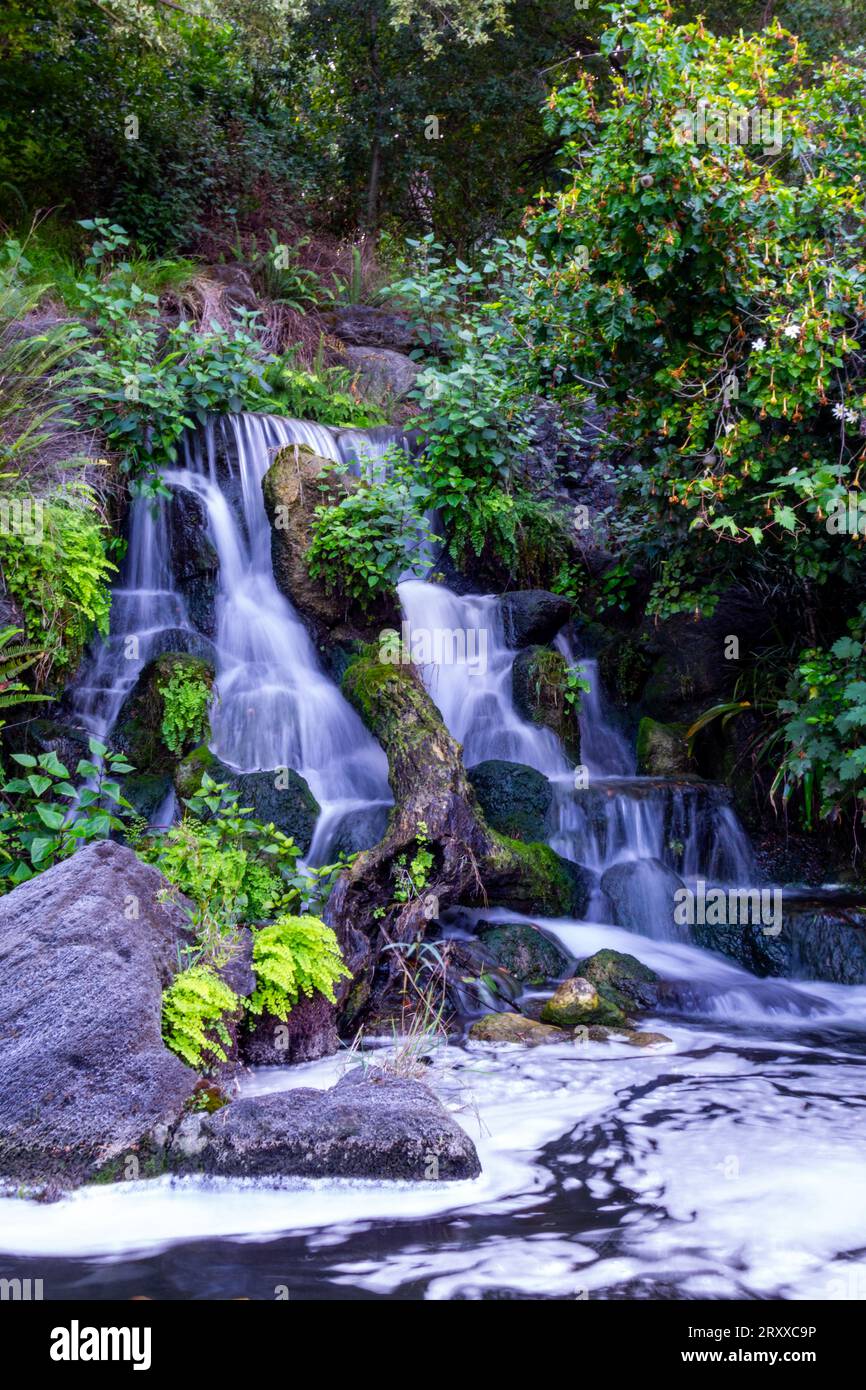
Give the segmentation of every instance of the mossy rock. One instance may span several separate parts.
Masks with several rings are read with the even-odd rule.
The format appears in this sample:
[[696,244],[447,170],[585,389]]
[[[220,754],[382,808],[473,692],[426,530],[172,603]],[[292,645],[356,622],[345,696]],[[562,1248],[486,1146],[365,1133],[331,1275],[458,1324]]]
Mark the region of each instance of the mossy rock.
[[619,952],[609,948],[603,948],[592,956],[579,962],[575,969],[575,975],[588,980],[616,1006],[624,1010],[634,1007],[650,1007],[656,1002],[659,977],[653,970],[628,953]]
[[546,647],[534,646],[519,652],[512,667],[512,685],[515,707],[525,719],[549,729],[558,737],[567,753],[576,763],[580,763],[580,733],[577,713],[567,699],[568,665],[561,653]]
[[490,1014],[474,1021],[469,1030],[469,1038],[474,1041],[504,1044],[509,1043],[532,1047],[547,1044],[563,1043],[566,1039],[561,1028],[549,1026],[519,1014],[502,1012]]
[[560,856],[546,843],[525,843],[494,833],[494,837],[507,853],[517,857],[522,871],[519,886],[510,894],[508,884],[504,881],[490,898],[491,905],[509,907],[513,910],[550,916],[584,918],[593,884],[593,877],[589,870]]
[[491,923],[479,922],[478,936],[487,953],[512,976],[523,983],[540,984],[559,978],[567,972],[570,963],[567,954],[535,925],[524,923]]
[[686,737],[687,725],[667,725],[646,716],[640,720],[637,737],[637,770],[638,774],[673,778],[689,774],[692,768]]
[[552,789],[547,777],[527,765],[491,758],[467,770],[467,774],[488,824],[495,830],[511,839],[533,842],[545,840],[550,830],[549,815],[552,803]]
[[167,746],[162,732],[165,704],[162,691],[176,671],[181,671],[192,680],[199,679],[212,686],[214,675],[211,664],[201,658],[182,652],[163,652],[143,668],[134,687],[123,703],[112,738],[113,744],[125,753],[137,771],[150,773],[174,770],[182,755]]
[[124,779],[122,786],[123,795],[130,803],[136,813],[150,823],[172,789],[172,779],[169,773],[131,773]]
[[611,1027],[626,1026],[628,1020],[625,1013],[607,993],[585,978],[575,976],[561,984],[543,1007],[540,1017],[542,1022],[561,1028],[572,1028],[582,1025],[597,1024]]
[[292,769],[240,773],[224,764],[205,746],[199,746],[179,764],[175,773],[175,788],[180,799],[184,800],[198,793],[205,772],[217,783],[226,783],[239,793],[241,807],[252,807],[253,818],[267,824],[272,823],[284,833],[292,837],[304,854],[309,850],[320,808],[304,778]]
[[605,689],[612,702],[621,709],[634,704],[640,699],[652,667],[652,661],[645,644],[636,638],[616,635],[599,650],[598,659],[599,673]]

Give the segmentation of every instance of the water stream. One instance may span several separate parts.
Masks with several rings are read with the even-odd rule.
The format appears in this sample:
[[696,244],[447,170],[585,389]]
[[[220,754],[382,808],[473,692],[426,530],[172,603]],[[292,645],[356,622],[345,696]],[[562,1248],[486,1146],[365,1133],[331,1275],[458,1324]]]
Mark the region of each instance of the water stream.
[[[671,1040],[645,1052],[621,1043],[570,1043],[527,1050],[460,1041],[434,1048],[426,1077],[476,1141],[484,1172],[473,1182],[404,1184],[296,1181],[279,1186],[169,1179],[87,1189],[48,1206],[0,1201],[0,1237],[6,1274],[27,1273],[37,1255],[48,1297],[218,1297],[419,1298],[866,1298],[866,1184],[862,1182],[863,1112],[866,1105],[866,988],[758,979],[721,957],[673,937],[653,908],[650,888],[664,872],[744,884],[754,872],[748,842],[724,796],[697,785],[635,777],[632,749],[607,715],[595,665],[583,662],[593,687],[582,706],[582,748],[590,785],[577,787],[572,766],[552,734],[519,718],[510,696],[512,663],[495,597],[461,597],[416,579],[399,586],[406,619],[416,629],[487,632],[484,670],[466,656],[430,661],[421,674],[470,766],[491,757],[526,763],[552,780],[554,791],[553,847],[599,875],[623,862],[645,866],[639,890],[648,906],[639,931],[611,925],[603,892],[595,894],[588,920],[543,923],[576,961],[605,946],[633,953],[674,984],[670,1014],[643,1022]],[[383,757],[322,671],[298,616],[274,586],[258,485],[273,442],[315,427],[248,418],[231,422],[243,507],[232,504],[207,440],[168,481],[201,497],[221,565],[216,645],[221,700],[214,721],[214,747],[234,767],[296,766],[326,806],[387,799]],[[77,697],[81,714],[104,731],[136,674],[119,665],[116,643],[137,633],[142,663],[157,634],[191,625],[167,568],[161,519],[140,515],[115,605],[113,641],[98,655]],[[253,1071],[242,1083],[245,1093],[331,1082],[357,1059],[341,1055],[305,1066]]]

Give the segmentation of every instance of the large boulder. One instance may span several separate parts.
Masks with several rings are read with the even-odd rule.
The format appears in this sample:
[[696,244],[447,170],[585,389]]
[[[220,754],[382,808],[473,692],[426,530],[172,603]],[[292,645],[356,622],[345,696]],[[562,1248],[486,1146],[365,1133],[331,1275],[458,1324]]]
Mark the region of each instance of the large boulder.
[[514,703],[518,712],[529,721],[549,728],[559,739],[568,754],[576,763],[580,763],[580,735],[577,711],[568,699],[568,664],[562,654],[548,647],[534,646],[519,651],[512,668],[512,687]]
[[339,1177],[407,1181],[467,1179],[478,1176],[481,1170],[475,1146],[428,1088],[418,1082],[359,1068],[346,1075],[327,1091],[299,1088],[237,1100],[212,1114],[190,1114],[176,1130],[169,1153],[169,1163],[178,1171],[237,1177]]
[[186,757],[175,770],[175,786],[179,797],[186,799],[196,794],[206,772],[219,784],[225,783],[239,793],[241,806],[251,808],[254,820],[273,825],[293,838],[303,854],[309,850],[320,811],[320,807],[304,778],[291,768],[241,773],[222,762],[203,744]]
[[527,923],[488,923],[481,921],[477,927],[478,936],[485,951],[516,980],[531,984],[543,984],[546,980],[558,979],[568,972],[570,961],[566,952],[537,926]]
[[685,726],[672,726],[663,724],[645,715],[639,722],[637,740],[637,770],[638,774],[669,778],[689,775],[691,768],[691,761],[685,734]]
[[652,1007],[657,1003],[659,978],[656,972],[631,955],[608,948],[603,948],[592,956],[579,962],[575,969],[575,975],[589,981],[606,998],[625,1011],[635,1007],[643,1009]]
[[164,1046],[161,1036],[162,991],[174,974],[185,918],[181,909],[159,900],[168,883],[156,869],[142,863],[128,847],[100,841],[0,899],[0,1174],[23,1181],[77,1183],[113,1166],[146,1172],[149,1158],[158,1151],[164,1127],[177,1121],[199,1078]]
[[542,590],[522,590],[503,595],[500,605],[504,623],[506,639],[510,647],[516,649],[536,645],[544,645],[552,641],[571,616],[571,605],[568,598]]
[[378,405],[385,406],[405,398],[414,387],[420,371],[420,365],[404,354],[387,348],[351,346],[341,355],[343,361],[359,377],[359,388],[363,396]]
[[339,306],[323,317],[331,334],[346,344],[369,348],[388,349],[402,354],[422,345],[421,335],[407,318],[389,311],[365,305]]
[[488,824],[497,831],[512,838],[528,841],[545,841],[550,833],[549,815],[552,802],[552,791],[550,783],[544,775],[528,765],[491,758],[467,770],[467,774]]
[[759,976],[807,980],[812,979],[851,985],[866,984],[866,908],[835,903],[833,893],[810,895],[793,893],[783,896],[780,931],[767,931],[760,922],[715,925],[697,924],[691,928],[692,939],[700,946],[727,956]]
[[683,937],[684,931],[675,924],[674,913],[676,904],[675,893],[684,886],[679,876],[656,858],[620,861],[607,869],[601,878],[601,887],[611,903],[614,923],[622,927],[647,936],[674,940]]

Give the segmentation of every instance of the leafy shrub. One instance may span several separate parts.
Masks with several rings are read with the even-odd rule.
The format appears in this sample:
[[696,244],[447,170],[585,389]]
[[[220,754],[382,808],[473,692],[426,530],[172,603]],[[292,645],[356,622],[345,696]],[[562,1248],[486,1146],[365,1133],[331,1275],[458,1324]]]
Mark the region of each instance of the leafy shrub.
[[787,717],[781,727],[786,751],[773,783],[773,794],[781,787],[786,801],[795,789],[801,792],[805,824],[811,830],[816,807],[820,817],[836,821],[846,812],[866,823],[866,616],[866,606],[850,624],[851,636],[839,638],[830,648],[802,651],[788,698],[778,702],[778,711]]
[[107,553],[107,530],[99,513],[94,493],[85,483],[68,484],[50,497],[36,502],[41,508],[41,536],[0,532],[0,565],[7,589],[24,613],[29,641],[41,643],[44,653],[36,668],[38,682],[43,685],[54,672],[68,674],[73,672],[94,629],[103,635],[107,634],[110,603],[110,577],[115,568]]
[[310,997],[318,990],[331,1002],[335,1001],[334,986],[340,978],[352,978],[343,961],[334,931],[318,919],[310,916],[282,916],[274,924],[254,932],[253,967],[256,977],[256,989],[250,1001],[250,1011],[256,1015],[266,1011],[278,1018],[285,1020],[302,992]]
[[198,1069],[205,1067],[208,1059],[224,1062],[232,1040],[226,1025],[227,1019],[241,1008],[241,1000],[211,969],[202,965],[194,965],[178,974],[162,996],[162,1035],[167,1047],[191,1067]]
[[91,758],[78,760],[74,775],[91,783],[77,788],[71,783],[69,771],[53,751],[42,755],[12,754],[12,758],[24,771],[23,775],[5,782],[0,788],[0,893],[22,883],[74,853],[81,844],[105,838],[124,829],[124,815],[131,809],[116,778],[133,770],[123,756],[110,753],[98,739],[89,739]]
[[387,424],[387,417],[375,404],[361,400],[355,392],[353,375],[347,369],[322,367],[311,372],[295,367],[291,360],[281,359],[267,370],[265,381],[274,393],[269,410],[293,418],[312,420],[320,424],[338,427],[368,428]]
[[163,701],[162,738],[171,752],[179,755],[187,748],[200,743],[205,739],[209,731],[208,711],[212,695],[211,683],[197,665],[180,663],[175,665],[167,681],[159,685],[159,692]]
[[[322,578],[328,590],[334,590],[368,611],[383,594],[387,594],[417,557],[420,546],[431,534],[423,515],[430,502],[430,492],[408,462],[402,449],[389,450],[381,466],[378,462],[358,480],[338,503],[316,507],[306,559],[311,576]],[[347,468],[335,464],[333,472],[346,474]]]

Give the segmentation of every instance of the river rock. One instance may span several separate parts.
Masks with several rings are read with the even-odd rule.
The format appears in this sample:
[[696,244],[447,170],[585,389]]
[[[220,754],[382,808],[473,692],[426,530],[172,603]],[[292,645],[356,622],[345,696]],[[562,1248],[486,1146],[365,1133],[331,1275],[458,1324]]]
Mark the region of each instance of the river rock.
[[479,922],[477,932],[484,950],[514,978],[524,983],[537,984],[563,976],[569,969],[569,958],[563,949],[534,924],[522,923],[491,923]]
[[219,562],[217,552],[208,535],[206,510],[202,499],[195,494],[179,488],[173,491],[168,511],[169,541],[172,572],[180,591],[185,597],[190,617],[196,628],[211,639],[216,635],[215,600]]
[[575,763],[580,763],[580,736],[577,712],[566,698],[568,666],[562,654],[547,647],[533,646],[519,652],[512,666],[512,688],[515,707],[524,718],[551,730],[562,743],[567,753]]
[[503,1012],[489,1014],[473,1022],[469,1030],[470,1040],[481,1042],[518,1044],[533,1047],[545,1044],[562,1043],[568,1040],[561,1028],[549,1026],[541,1022],[520,1014]]
[[653,936],[665,936],[669,939],[682,938],[683,930],[677,927],[674,920],[675,893],[684,886],[678,876],[658,859],[639,859],[619,862],[607,869],[601,878],[601,886],[611,904],[615,924],[644,935]]
[[159,900],[168,883],[156,869],[142,863],[130,849],[110,841],[91,845],[0,899],[0,1174],[17,1179],[75,1184],[110,1166],[135,1157],[144,1167],[163,1127],[177,1121],[199,1077],[164,1047],[161,1036],[161,997],[177,966],[177,950],[186,919],[182,910]]
[[112,743],[126,754],[136,771],[153,773],[164,772],[174,767],[182,755],[169,749],[163,738],[162,725],[165,709],[164,700],[160,687],[167,682],[175,671],[181,670],[210,684],[213,680],[213,670],[209,663],[187,653],[171,651],[159,655],[145,665],[132,689],[123,702],[112,737]]
[[241,1032],[238,1041],[240,1057],[246,1064],[280,1066],[313,1061],[336,1052],[340,1046],[336,1025],[336,1008],[320,992],[310,997],[301,994],[296,1004],[291,1008],[285,1021],[265,1012],[260,1016],[251,1020],[254,1026]]
[[653,1007],[657,1003],[659,978],[656,972],[631,955],[608,948],[603,948],[590,957],[579,962],[573,974],[589,981],[621,1009]]
[[571,617],[571,605],[568,598],[542,590],[525,590],[505,594],[500,601],[507,643],[513,648],[520,648],[536,645],[547,645]]
[[542,1022],[561,1028],[571,1028],[584,1024],[599,1024],[607,1026],[623,1026],[628,1022],[625,1013],[610,999],[606,998],[594,984],[580,976],[562,982],[543,1008],[540,1017]]
[[541,773],[526,765],[491,758],[466,770],[487,823],[494,829],[511,838],[534,842],[545,841],[550,831],[548,820],[552,799],[552,790],[548,779]]
[[191,1114],[184,1119],[174,1135],[169,1152],[169,1165],[183,1173],[198,1172],[236,1177],[335,1177],[409,1181],[462,1179],[478,1177],[481,1168],[473,1142],[427,1087],[416,1081],[358,1068],[347,1074],[330,1090],[298,1088],[240,1099],[211,1114]]
[[690,929],[695,944],[729,957],[758,976],[794,979],[812,979],[851,985],[866,984],[866,910],[848,906],[835,906],[830,895],[824,902],[794,895],[782,899],[781,930],[776,934],[766,931],[761,923],[709,925],[697,924]]

